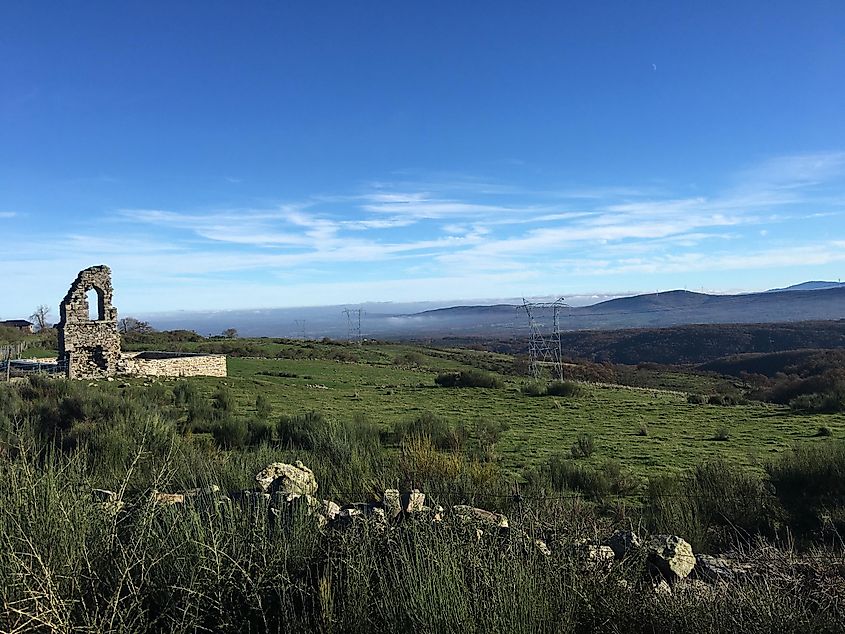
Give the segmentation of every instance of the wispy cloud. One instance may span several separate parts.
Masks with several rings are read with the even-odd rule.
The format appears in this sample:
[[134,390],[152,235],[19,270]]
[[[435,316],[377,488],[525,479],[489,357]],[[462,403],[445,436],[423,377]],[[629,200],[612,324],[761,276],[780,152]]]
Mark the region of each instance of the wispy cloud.
[[[368,293],[357,299],[394,299],[386,293],[398,292],[405,300],[415,291],[419,298],[542,293],[559,280],[593,279],[591,291],[609,288],[616,276],[664,275],[834,264],[845,260],[843,244],[831,239],[845,234],[845,153],[832,152],[773,158],[726,178],[724,186],[690,196],[688,187],[675,191],[668,185],[584,187],[494,183],[461,175],[451,178],[410,178],[362,185],[358,191],[316,194],[308,199],[267,205],[205,209],[118,209],[117,223],[94,219],[87,232],[77,226],[72,235],[31,236],[29,253],[4,262],[4,270],[22,283],[38,274],[90,265],[92,254],[112,265],[116,275],[136,287],[180,285],[188,295],[203,285],[235,299],[234,286],[264,285],[268,305],[303,303],[302,288]],[[820,228],[815,237],[802,230],[811,225]],[[18,215],[6,210],[0,219]]]

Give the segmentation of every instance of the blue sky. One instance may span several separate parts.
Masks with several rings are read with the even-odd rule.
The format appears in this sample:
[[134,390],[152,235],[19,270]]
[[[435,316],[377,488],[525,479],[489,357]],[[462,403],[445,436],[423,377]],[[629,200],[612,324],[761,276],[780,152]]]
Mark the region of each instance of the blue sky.
[[845,276],[845,9],[843,2],[402,2],[97,2],[39,3],[0,1],[0,209],[2,318],[27,316],[38,303],[57,305],[79,268],[104,262],[113,268],[118,308],[125,314],[181,309],[234,308],[652,291],[676,288],[716,291],[752,290]]

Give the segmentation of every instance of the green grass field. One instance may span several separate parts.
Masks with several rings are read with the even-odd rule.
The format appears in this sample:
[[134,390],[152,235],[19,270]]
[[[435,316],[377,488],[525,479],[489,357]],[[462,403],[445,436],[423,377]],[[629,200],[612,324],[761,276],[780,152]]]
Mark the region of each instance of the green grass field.
[[[504,422],[508,427],[496,448],[505,469],[515,475],[559,452],[567,452],[580,433],[593,434],[596,452],[586,461],[597,465],[612,458],[641,477],[681,470],[714,458],[758,469],[774,455],[798,443],[827,442],[831,439],[814,437],[820,426],[829,427],[833,438],[845,437],[845,415],[800,415],[785,407],[758,403],[730,406],[688,404],[685,396],[658,390],[588,385],[578,397],[529,397],[519,391],[526,379],[504,374],[502,388],[439,388],[433,381],[438,372],[479,366],[509,368],[511,357],[478,351],[423,348],[397,344],[370,344],[359,347],[322,344],[275,343],[264,340],[248,340],[269,356],[305,347],[316,355],[341,349],[358,362],[324,359],[228,358],[228,379],[191,378],[209,397],[221,383],[229,387],[237,400],[239,414],[254,412],[256,395],[263,394],[272,404],[273,417],[315,410],[329,417],[348,419],[361,413],[387,431],[397,423],[428,411],[455,422],[471,423],[480,418]],[[722,379],[670,373],[661,387],[673,390],[684,387],[706,391]],[[393,360],[410,352],[422,356],[419,367],[399,366]],[[727,440],[713,440],[718,432],[727,432]],[[659,383],[649,369],[648,384]],[[644,425],[648,435],[640,435]]]

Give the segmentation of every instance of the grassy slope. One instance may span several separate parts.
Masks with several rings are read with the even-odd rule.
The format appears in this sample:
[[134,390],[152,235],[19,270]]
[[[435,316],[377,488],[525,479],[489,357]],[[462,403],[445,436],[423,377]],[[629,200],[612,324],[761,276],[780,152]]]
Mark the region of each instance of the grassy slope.
[[[508,357],[473,351],[443,351],[388,344],[346,348],[362,360],[357,363],[327,360],[230,358],[228,379],[195,379],[209,395],[221,381],[232,387],[242,413],[252,411],[257,393],[262,393],[272,402],[274,416],[316,410],[333,417],[348,418],[359,412],[388,430],[396,423],[427,410],[452,420],[469,422],[482,417],[505,421],[509,426],[497,449],[503,457],[505,467],[517,473],[557,452],[566,452],[580,432],[594,435],[596,450],[590,461],[596,464],[615,458],[641,476],[686,468],[709,458],[721,457],[738,464],[756,466],[796,442],[825,442],[812,436],[822,424],[832,429],[834,437],[845,437],[845,415],[795,415],[788,408],[759,404],[728,407],[688,404],[683,396],[644,390],[634,390],[589,386],[584,395],[573,399],[523,396],[518,390],[522,380],[506,376],[504,387],[497,389],[447,389],[434,387],[433,379],[438,371],[461,368],[468,357],[482,363],[500,363]],[[425,369],[395,366],[392,361],[397,355],[411,350],[425,354]],[[728,441],[710,440],[720,428],[728,431]],[[261,345],[272,355],[284,346],[269,343]],[[264,375],[259,372],[297,374],[297,378]],[[648,436],[636,435],[643,423],[648,427]]]

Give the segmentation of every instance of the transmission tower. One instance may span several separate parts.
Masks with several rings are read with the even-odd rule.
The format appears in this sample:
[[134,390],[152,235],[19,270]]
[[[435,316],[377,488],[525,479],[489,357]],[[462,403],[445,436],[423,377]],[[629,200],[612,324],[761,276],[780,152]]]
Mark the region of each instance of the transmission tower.
[[294,320],[295,329],[301,336],[302,340],[308,340],[306,329],[306,321],[303,319]]
[[[517,308],[526,312],[529,324],[529,359],[531,374],[536,380],[541,377],[543,367],[549,367],[552,372],[559,380],[563,380],[564,376],[561,337],[561,313],[563,309],[569,307],[562,297],[552,302],[528,302],[523,297],[523,305]],[[551,311],[552,325],[550,331],[541,320],[549,316]]]
[[362,309],[349,309],[347,308],[342,311],[346,315],[348,330],[348,340],[350,343],[355,342],[358,346],[362,344],[361,322],[363,313]]

